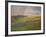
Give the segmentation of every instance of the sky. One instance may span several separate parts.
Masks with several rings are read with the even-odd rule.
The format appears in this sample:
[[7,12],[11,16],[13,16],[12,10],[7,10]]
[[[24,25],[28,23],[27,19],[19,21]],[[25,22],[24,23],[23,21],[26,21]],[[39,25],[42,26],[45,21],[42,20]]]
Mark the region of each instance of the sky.
[[41,7],[37,6],[21,6],[15,5],[11,5],[11,15],[13,16],[22,15],[26,16],[37,15],[41,15]]

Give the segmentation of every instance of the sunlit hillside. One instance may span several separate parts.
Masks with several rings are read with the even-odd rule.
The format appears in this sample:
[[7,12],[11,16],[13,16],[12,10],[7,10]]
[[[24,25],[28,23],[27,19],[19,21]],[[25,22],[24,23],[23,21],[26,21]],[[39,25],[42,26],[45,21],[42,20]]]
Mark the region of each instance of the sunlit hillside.
[[12,23],[11,21],[12,25],[11,24],[12,28],[11,30],[14,31],[19,31],[32,30],[40,30],[41,28],[41,20],[40,16],[26,16],[20,17],[16,16],[12,16]]

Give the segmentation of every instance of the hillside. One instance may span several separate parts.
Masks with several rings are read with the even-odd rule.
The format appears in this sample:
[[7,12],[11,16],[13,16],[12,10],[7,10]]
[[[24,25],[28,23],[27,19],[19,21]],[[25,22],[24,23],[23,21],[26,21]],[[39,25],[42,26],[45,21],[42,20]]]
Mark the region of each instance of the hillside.
[[19,31],[32,30],[40,30],[41,28],[41,18],[40,17],[42,16],[11,16],[12,20],[11,18],[12,21],[11,22],[12,26],[11,24],[11,31]]

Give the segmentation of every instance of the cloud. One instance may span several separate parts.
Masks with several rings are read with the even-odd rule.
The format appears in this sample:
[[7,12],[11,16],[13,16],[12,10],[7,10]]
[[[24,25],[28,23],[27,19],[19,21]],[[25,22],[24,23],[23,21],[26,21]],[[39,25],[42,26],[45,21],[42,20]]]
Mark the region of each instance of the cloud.
[[31,15],[29,16],[34,15],[40,15],[41,13],[41,7],[29,6],[19,6],[13,5],[12,4],[11,9],[12,16],[21,15],[26,15],[24,16]]

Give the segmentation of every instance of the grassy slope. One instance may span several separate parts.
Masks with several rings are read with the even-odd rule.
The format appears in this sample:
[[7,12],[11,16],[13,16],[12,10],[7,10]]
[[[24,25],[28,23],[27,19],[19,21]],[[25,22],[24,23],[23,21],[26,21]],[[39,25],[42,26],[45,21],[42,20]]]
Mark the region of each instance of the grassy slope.
[[[12,21],[11,30],[14,31],[20,31],[31,30],[40,30],[41,29],[40,25],[41,27],[40,20],[40,16],[29,16],[22,18],[24,17],[20,18],[16,18],[15,16],[12,16]],[[20,27],[22,26],[18,27],[15,25],[18,23],[25,23],[28,22],[26,23],[31,22],[32,24],[28,25],[30,24]]]

